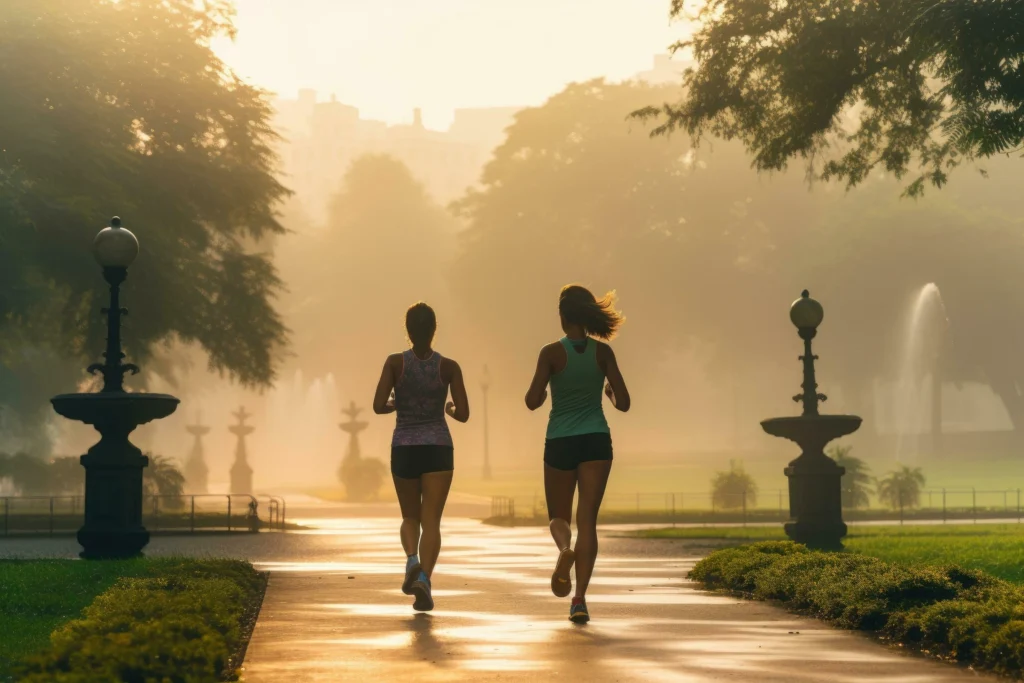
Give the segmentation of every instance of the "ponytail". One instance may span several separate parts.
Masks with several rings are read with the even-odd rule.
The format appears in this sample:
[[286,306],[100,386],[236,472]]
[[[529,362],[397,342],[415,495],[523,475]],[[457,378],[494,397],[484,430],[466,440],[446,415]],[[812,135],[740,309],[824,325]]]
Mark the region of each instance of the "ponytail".
[[561,291],[559,301],[559,311],[566,323],[581,325],[588,335],[607,340],[613,339],[625,319],[614,307],[616,295],[614,290],[607,293],[599,300],[587,289],[578,285],[566,285]]

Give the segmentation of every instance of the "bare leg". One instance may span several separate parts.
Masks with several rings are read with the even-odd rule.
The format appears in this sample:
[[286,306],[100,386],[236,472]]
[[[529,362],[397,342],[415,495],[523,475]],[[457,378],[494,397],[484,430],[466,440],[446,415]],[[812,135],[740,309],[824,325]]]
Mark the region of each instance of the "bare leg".
[[575,547],[576,557],[576,597],[580,598],[584,597],[592,575],[598,551],[598,541],[596,529],[598,513],[610,472],[612,461],[608,460],[582,462],[578,468],[579,494],[579,504],[577,510],[577,539]]
[[427,576],[431,576],[439,555],[441,545],[440,522],[449,492],[452,480],[453,472],[449,471],[427,473],[421,477],[422,495],[421,515],[422,535],[420,542],[420,560],[423,570]]
[[415,555],[418,551],[420,535],[421,500],[421,479],[406,479],[393,476],[394,483],[403,519],[400,531],[401,542],[406,555]]
[[577,479],[577,474],[575,470],[560,470],[545,464],[544,468],[545,480],[545,490],[549,519],[549,527],[553,539],[560,551],[571,546],[571,532],[570,523]]

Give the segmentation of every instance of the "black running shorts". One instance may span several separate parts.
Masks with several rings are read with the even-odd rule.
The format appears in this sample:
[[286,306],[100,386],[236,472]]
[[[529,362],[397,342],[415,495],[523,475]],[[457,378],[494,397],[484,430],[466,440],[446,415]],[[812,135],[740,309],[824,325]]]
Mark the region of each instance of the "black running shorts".
[[393,476],[405,479],[418,479],[424,474],[435,472],[452,471],[454,467],[453,446],[429,445],[415,445],[413,446],[393,446],[391,454],[391,469]]
[[580,463],[591,461],[613,460],[613,453],[611,437],[609,433],[592,433],[580,435],[550,439],[545,442],[544,463],[555,469],[569,471],[577,469]]

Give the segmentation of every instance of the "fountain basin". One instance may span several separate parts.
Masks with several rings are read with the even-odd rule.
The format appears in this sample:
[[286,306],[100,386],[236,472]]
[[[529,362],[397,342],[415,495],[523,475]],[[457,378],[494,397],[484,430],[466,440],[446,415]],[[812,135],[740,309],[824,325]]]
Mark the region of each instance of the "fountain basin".
[[61,394],[52,398],[51,402],[56,412],[66,418],[94,426],[105,425],[115,423],[129,427],[129,431],[140,425],[169,416],[175,411],[180,400],[170,395],[162,394],[117,392],[92,393]]
[[818,415],[810,416],[783,417],[768,419],[761,422],[762,427],[766,433],[795,442],[806,452],[822,449],[830,441],[855,432],[862,425],[862,418],[850,415]]

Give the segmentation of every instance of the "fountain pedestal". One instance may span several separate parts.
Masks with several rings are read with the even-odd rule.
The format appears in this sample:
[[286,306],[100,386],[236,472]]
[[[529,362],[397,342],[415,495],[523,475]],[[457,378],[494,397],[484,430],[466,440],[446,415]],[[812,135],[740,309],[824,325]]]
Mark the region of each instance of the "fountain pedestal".
[[235,459],[230,471],[230,494],[253,494],[253,468],[248,464],[245,437],[254,432],[254,427],[244,424],[250,415],[242,406],[234,415],[240,421],[237,425],[229,427],[229,431],[237,436]]
[[790,521],[785,524],[785,532],[792,540],[815,548],[836,549],[841,548],[841,540],[848,532],[842,518],[841,497],[841,480],[845,470],[823,452],[829,441],[852,433],[858,429],[862,421],[860,417],[843,415],[818,415],[768,419],[761,423],[763,429],[769,434],[794,441],[800,446],[802,453],[783,470],[789,481]]
[[101,435],[101,440],[79,459],[86,471],[84,524],[77,534],[77,539],[82,548],[81,556],[88,559],[136,557],[148,543],[150,536],[142,523],[143,469],[149,464],[148,459],[128,438],[131,432],[142,424],[169,416],[176,410],[179,400],[171,395],[107,392],[88,394],[63,394],[50,399],[55,411],[63,417],[92,425]]

